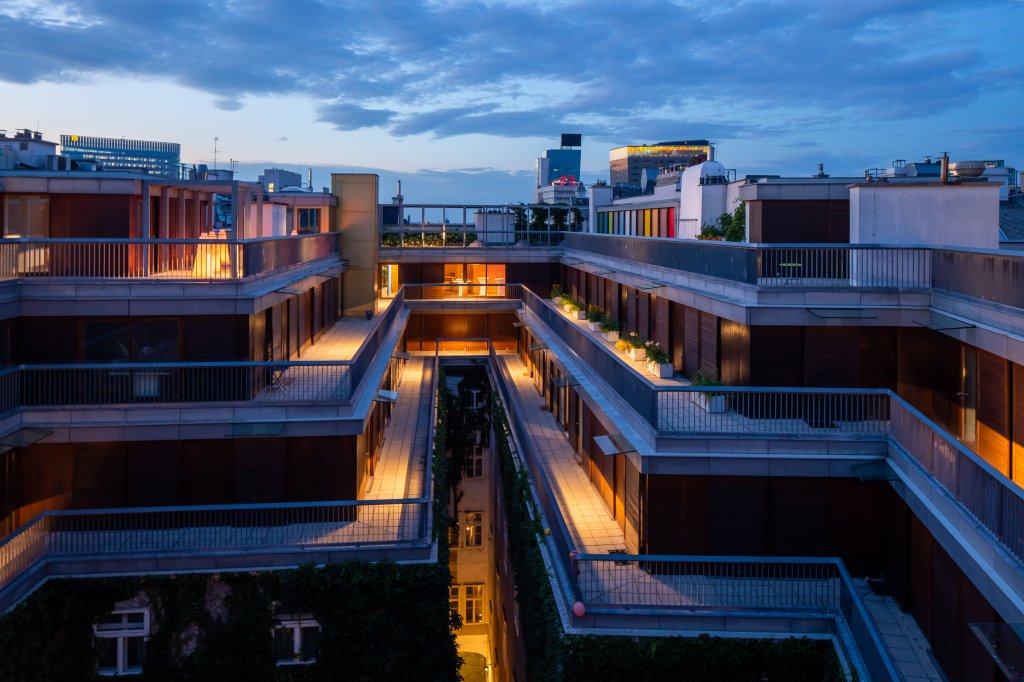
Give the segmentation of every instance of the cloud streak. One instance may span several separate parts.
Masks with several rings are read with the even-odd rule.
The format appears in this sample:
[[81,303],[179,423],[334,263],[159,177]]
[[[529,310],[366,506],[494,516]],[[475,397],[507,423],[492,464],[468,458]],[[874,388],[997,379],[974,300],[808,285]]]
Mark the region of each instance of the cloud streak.
[[990,45],[970,31],[971,19],[1001,13],[1010,21],[1024,19],[1024,5],[987,0],[862,0],[856,3],[823,3],[813,0],[719,3],[643,0],[626,3],[437,2],[424,4],[406,1],[340,3],[272,0],[263,3],[90,0],[63,3],[58,13],[40,0],[14,0],[0,9],[0,80],[17,83],[66,80],[85,74],[113,74],[169,79],[213,94],[217,108],[232,111],[243,107],[246,96],[299,95],[315,102],[319,119],[341,130],[381,128],[396,136],[485,134],[509,137],[549,135],[570,128],[609,142],[685,135],[747,137],[765,133],[765,118],[841,118],[869,121],[879,116],[928,117],[977,102],[987,93],[1021,89],[1024,70],[999,56],[1010,46]]

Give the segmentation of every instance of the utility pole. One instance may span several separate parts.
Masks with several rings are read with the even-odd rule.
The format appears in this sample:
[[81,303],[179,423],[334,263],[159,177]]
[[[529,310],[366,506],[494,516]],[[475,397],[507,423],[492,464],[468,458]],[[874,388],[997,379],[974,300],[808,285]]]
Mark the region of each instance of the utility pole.
[[219,137],[214,136],[213,163],[213,169],[217,171],[217,161],[218,147]]

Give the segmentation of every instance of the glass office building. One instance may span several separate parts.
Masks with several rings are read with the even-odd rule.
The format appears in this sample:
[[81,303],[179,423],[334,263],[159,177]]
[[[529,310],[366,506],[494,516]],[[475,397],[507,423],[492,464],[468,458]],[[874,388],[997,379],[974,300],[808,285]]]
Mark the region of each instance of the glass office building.
[[136,172],[172,178],[179,177],[180,161],[180,144],[176,143],[73,135],[61,134],[62,155],[75,161],[92,161],[98,163],[103,170]]

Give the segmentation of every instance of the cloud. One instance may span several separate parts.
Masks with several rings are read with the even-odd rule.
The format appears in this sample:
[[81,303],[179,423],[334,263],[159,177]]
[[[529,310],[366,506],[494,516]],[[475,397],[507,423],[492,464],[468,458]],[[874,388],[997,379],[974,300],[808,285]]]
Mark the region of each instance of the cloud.
[[318,112],[319,120],[332,124],[337,130],[355,130],[368,127],[382,126],[394,117],[394,112],[382,109],[373,109],[354,104],[342,102],[335,102],[319,107]]
[[399,136],[428,135],[440,138],[460,135],[549,136],[570,127],[597,139],[621,142],[655,137],[764,135],[767,119],[840,118],[870,122],[882,115],[927,118],[977,102],[990,93],[1019,93],[1024,76],[1004,58],[1016,47],[990,38],[987,27],[1024,21],[1024,6],[988,0],[866,0],[846,4],[808,0],[732,2],[636,0],[627,3],[533,2],[526,0],[325,3],[312,0],[269,0],[259,3],[203,1],[184,3],[90,0],[62,3],[56,10],[40,0],[8,0],[0,9],[0,80],[28,83],[110,73],[168,79],[214,94],[217,108],[237,111],[245,96],[298,95],[316,102],[319,119],[343,131],[377,127]]

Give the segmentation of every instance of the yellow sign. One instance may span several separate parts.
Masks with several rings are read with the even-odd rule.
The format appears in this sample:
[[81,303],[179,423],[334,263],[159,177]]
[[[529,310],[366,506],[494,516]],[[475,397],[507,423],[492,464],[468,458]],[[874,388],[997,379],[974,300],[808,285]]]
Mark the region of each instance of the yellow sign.
[[72,135],[71,138],[70,138],[72,142],[77,142],[78,140],[78,136],[76,135]]

